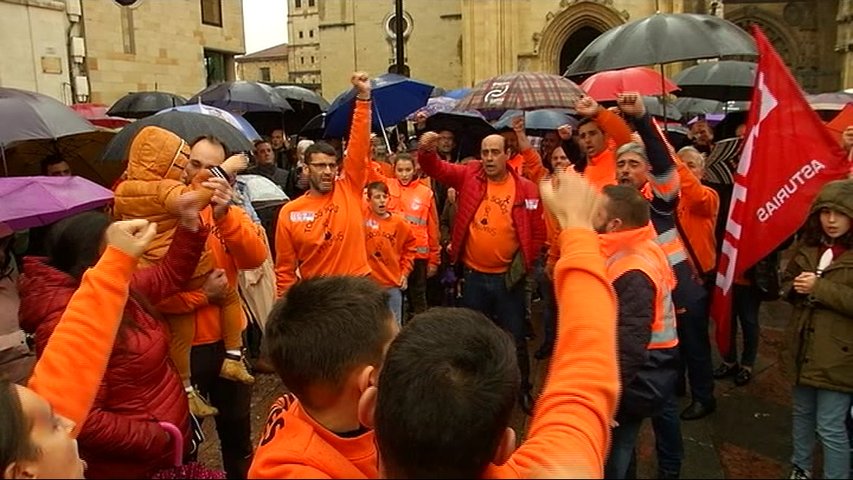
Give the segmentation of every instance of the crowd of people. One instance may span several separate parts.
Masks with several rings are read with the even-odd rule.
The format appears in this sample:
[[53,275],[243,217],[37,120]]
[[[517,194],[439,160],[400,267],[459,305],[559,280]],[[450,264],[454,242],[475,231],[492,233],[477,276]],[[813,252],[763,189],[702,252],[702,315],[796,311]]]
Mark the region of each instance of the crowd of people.
[[[715,369],[709,335],[709,304],[732,186],[712,181],[705,174],[706,160],[715,153],[713,131],[704,119],[693,123],[691,137],[679,144],[647,113],[640,94],[625,91],[611,109],[586,96],[577,101],[578,126],[565,125],[538,138],[528,137],[522,116],[509,129],[482,139],[477,157],[460,158],[453,131],[426,131],[423,116],[416,120],[417,135],[393,148],[371,134],[371,86],[367,74],[356,71],[351,79],[356,95],[348,138],[331,141],[289,140],[280,129],[256,143],[252,163],[211,135],[188,140],[152,125],[136,134],[110,210],[76,214],[28,235],[0,226],[0,471],[5,478],[148,478],[174,466],[175,449],[186,463],[196,458],[202,438],[199,420],[214,419],[228,478],[636,478],[636,443],[642,423],[652,421],[659,478],[679,478],[684,458],[681,422],[701,419],[716,411],[715,379],[732,377],[738,387],[750,383],[758,350],[760,301],[780,297],[794,305],[783,356],[793,386],[792,478],[812,478],[815,440],[822,445],[824,478],[849,478],[853,339],[853,179],[825,184],[797,235],[735,282],[733,312],[742,330],[743,350],[730,349]],[[242,172],[269,178],[289,199],[265,222],[234,185]],[[272,406],[260,438],[251,437],[251,400],[254,375],[275,372],[287,390]],[[545,383],[535,388],[528,346],[533,299],[540,301],[544,335],[534,358],[551,362]],[[522,443],[509,424],[516,406],[532,418]],[[54,158],[44,163],[45,175],[72,174],[66,163]],[[260,352],[251,332],[263,326]],[[679,412],[679,398],[690,393],[690,404]],[[853,146],[853,128],[838,141]],[[778,286],[766,285],[781,270]]]

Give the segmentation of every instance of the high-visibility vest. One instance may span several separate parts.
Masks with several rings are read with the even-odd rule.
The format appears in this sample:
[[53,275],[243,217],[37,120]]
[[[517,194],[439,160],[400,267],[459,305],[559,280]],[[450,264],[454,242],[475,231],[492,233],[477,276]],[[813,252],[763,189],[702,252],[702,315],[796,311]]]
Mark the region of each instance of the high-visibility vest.
[[414,180],[407,186],[403,186],[396,180],[388,180],[389,196],[387,207],[389,211],[400,214],[411,226],[416,240],[416,258],[428,258],[430,253],[428,224],[430,213],[430,208],[434,208],[433,203],[433,191],[421,183]]
[[[670,265],[661,254],[661,247],[651,240],[647,240],[634,245],[630,248],[617,251],[607,259],[606,264],[608,278],[614,281],[624,274],[632,270],[642,271],[653,282],[655,290],[655,301],[654,318],[651,330],[651,339],[646,349],[650,350],[672,348],[679,344],[676,327],[676,313],[671,294],[674,284],[674,280],[667,282],[663,279],[673,278]],[[653,251],[658,248],[658,252]]]

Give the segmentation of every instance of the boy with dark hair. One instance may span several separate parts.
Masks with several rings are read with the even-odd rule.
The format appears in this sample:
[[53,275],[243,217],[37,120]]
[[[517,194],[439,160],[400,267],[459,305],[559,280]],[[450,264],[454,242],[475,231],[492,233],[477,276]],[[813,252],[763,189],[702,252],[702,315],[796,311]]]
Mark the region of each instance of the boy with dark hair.
[[388,345],[397,333],[398,327],[388,306],[388,293],[369,278],[342,277],[320,277],[299,282],[289,289],[270,314],[264,338],[271,363],[291,394],[285,395],[273,406],[249,473],[249,478],[374,478],[378,475],[373,431],[360,425],[357,410],[363,392],[375,383]]
[[542,199],[561,224],[561,256],[554,273],[559,309],[558,333],[550,374],[535,410],[526,441],[515,451],[515,433],[508,427],[511,410],[522,384],[514,356],[515,344],[484,316],[463,310],[431,311],[415,317],[390,347],[377,387],[367,390],[359,407],[364,424],[375,423],[381,475],[391,478],[459,478],[466,477],[511,478],[549,477],[566,478],[601,478],[610,438],[610,429],[619,392],[615,342],[616,304],[592,221],[597,202],[596,189],[574,172],[559,172],[553,184],[549,178],[540,185]]

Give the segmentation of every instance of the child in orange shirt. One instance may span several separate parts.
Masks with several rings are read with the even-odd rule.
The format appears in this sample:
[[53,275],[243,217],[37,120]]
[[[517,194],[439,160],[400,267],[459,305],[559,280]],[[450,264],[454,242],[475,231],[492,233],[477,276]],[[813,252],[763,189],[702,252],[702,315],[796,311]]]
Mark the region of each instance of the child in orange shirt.
[[[141,218],[157,223],[157,235],[142,258],[143,265],[157,263],[163,258],[173,237],[177,222],[176,200],[184,193],[193,190],[200,191],[203,205],[210,201],[212,191],[200,185],[212,175],[232,176],[247,166],[244,155],[235,155],[227,159],[217,171],[196,176],[192,185],[184,184],[185,168],[189,160],[190,148],[186,142],[170,131],[154,126],[148,126],[138,132],[131,143],[124,179],[116,188],[113,215],[120,220]],[[230,289],[220,304],[224,338],[227,353],[220,374],[223,378],[251,384],[254,380],[242,360],[242,329],[243,313],[240,299],[236,289]],[[200,417],[215,415],[217,411],[195,393],[190,381],[190,351],[195,331],[194,317],[190,314],[168,315],[171,332],[170,354],[188,394],[191,412]],[[200,289],[214,268],[212,256],[205,251],[188,286],[189,290]]]
[[413,262],[416,251],[416,240],[408,223],[400,216],[387,211],[388,187],[384,182],[373,182],[367,186],[368,206],[365,216],[365,240],[371,272],[371,277],[389,291],[389,305],[399,325],[402,325],[402,291],[406,290],[409,275],[413,267]]
[[374,433],[359,421],[358,408],[363,392],[376,383],[385,352],[399,329],[388,307],[388,292],[371,279],[351,276],[330,276],[299,281],[289,288],[268,317],[264,338],[271,363],[291,394],[281,398],[273,405],[249,471],[249,478],[378,478]]

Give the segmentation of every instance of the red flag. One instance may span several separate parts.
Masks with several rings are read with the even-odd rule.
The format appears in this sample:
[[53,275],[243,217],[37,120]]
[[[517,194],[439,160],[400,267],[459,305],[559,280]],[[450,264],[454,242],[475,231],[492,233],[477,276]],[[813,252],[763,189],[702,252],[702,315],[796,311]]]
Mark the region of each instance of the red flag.
[[753,30],[759,58],[745,141],[735,180],[710,313],[716,325],[716,339],[720,352],[725,353],[730,349],[731,289],[734,279],[771,252],[796,231],[805,220],[812,201],[826,182],[846,177],[849,167],[843,151],[804,98],[798,85],[781,59],[761,30],[755,25]]

